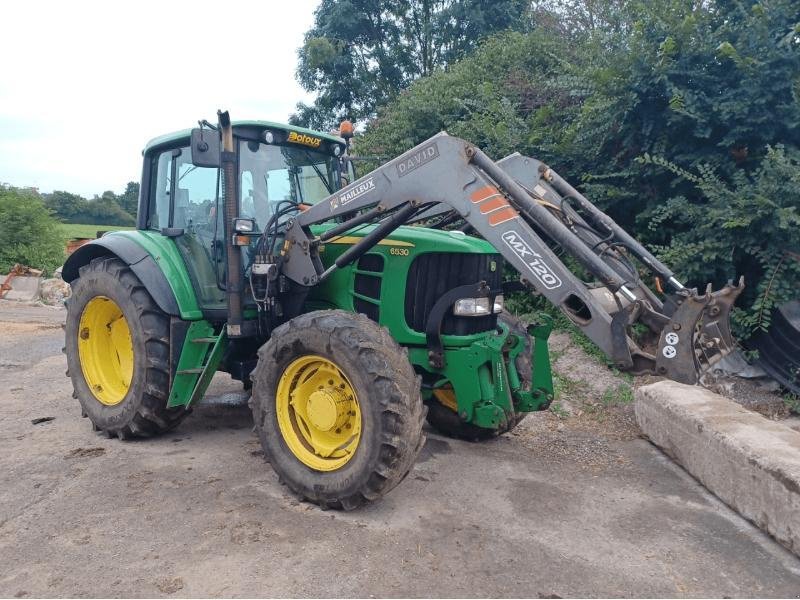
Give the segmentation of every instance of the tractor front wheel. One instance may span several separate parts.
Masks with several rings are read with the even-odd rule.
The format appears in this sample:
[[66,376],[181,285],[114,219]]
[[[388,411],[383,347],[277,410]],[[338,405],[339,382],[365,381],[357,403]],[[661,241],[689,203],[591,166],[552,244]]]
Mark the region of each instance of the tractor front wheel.
[[72,282],[72,294],[67,307],[65,350],[75,396],[80,402],[83,414],[89,418],[95,429],[120,439],[151,436],[174,428],[187,414],[183,408],[167,409],[167,396],[169,389],[169,316],[162,311],[130,268],[116,257],[102,256],[80,268],[78,279]]
[[420,396],[420,385],[406,354],[387,331],[363,315],[337,310],[313,312],[297,317],[277,328],[259,352],[259,360],[253,376],[252,410],[255,424],[266,458],[289,489],[301,498],[328,508],[353,509],[388,492],[404,478],[412,467],[424,441],[422,428],[425,412]]

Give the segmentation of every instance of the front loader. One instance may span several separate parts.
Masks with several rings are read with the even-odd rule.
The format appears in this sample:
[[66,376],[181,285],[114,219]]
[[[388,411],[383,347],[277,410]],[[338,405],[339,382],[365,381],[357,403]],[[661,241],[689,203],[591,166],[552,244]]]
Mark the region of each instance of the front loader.
[[[409,472],[424,441],[423,419],[447,435],[479,440],[511,430],[527,412],[546,409],[554,398],[547,344],[551,324],[546,316],[526,325],[503,311],[503,292],[521,287],[547,297],[622,368],[694,383],[703,370],[731,350],[728,314],[742,284],[702,295],[681,285],[670,271],[547,166],[517,154],[495,163],[469,142],[441,133],[357,180],[343,137],[262,121],[233,122],[221,111],[217,123],[157,138],[145,147],[137,230],[108,234],[76,251],[64,265],[63,276],[71,284],[65,348],[75,396],[96,430],[121,439],[159,434],[176,427],[202,397],[216,371],[224,371],[250,388],[255,427],[272,468],[294,493],[324,507],[352,509],[389,491]],[[636,322],[660,334],[657,353],[646,353],[628,335]],[[633,258],[673,289],[673,295],[656,294],[643,284]],[[565,266],[555,252],[569,253],[580,267],[583,280]],[[519,282],[502,281],[505,263],[518,272]]]

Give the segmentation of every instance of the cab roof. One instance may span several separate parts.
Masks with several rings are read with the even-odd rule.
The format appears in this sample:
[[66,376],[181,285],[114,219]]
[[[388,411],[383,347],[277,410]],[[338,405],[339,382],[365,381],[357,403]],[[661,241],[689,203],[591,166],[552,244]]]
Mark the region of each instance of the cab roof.
[[[328,141],[338,143],[344,145],[346,141],[342,138],[331,134],[300,127],[275,122],[258,120],[243,120],[231,122],[234,130],[238,127],[254,127],[266,129],[278,129],[306,134],[321,138]],[[191,134],[191,128],[162,135],[152,139],[147,143],[143,151],[143,154],[155,147],[189,138]]]

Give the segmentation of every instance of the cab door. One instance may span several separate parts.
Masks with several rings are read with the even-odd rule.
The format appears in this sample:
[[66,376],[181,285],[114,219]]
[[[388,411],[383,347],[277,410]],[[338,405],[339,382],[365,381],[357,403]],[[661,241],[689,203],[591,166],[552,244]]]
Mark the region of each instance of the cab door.
[[178,249],[183,258],[197,296],[198,304],[202,310],[225,309],[226,303],[223,289],[225,256],[224,230],[217,168],[198,167],[192,164],[190,148],[184,147],[164,151],[154,157],[151,195],[150,228],[159,230],[162,234],[173,238]]

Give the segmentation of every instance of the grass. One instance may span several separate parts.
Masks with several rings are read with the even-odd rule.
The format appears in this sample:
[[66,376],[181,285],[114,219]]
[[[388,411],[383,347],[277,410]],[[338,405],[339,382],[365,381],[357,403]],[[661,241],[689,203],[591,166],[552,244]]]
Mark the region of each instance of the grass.
[[82,238],[97,238],[97,231],[106,231],[129,230],[134,228],[130,227],[111,225],[83,224],[73,224],[61,223],[60,228],[65,238],[69,239]]
[[622,383],[615,388],[607,388],[601,399],[602,403],[606,406],[622,405],[632,403],[634,399],[633,390],[631,386],[625,383]]
[[784,403],[791,413],[800,414],[800,396],[795,394],[789,393],[785,395],[784,394],[783,399]]

